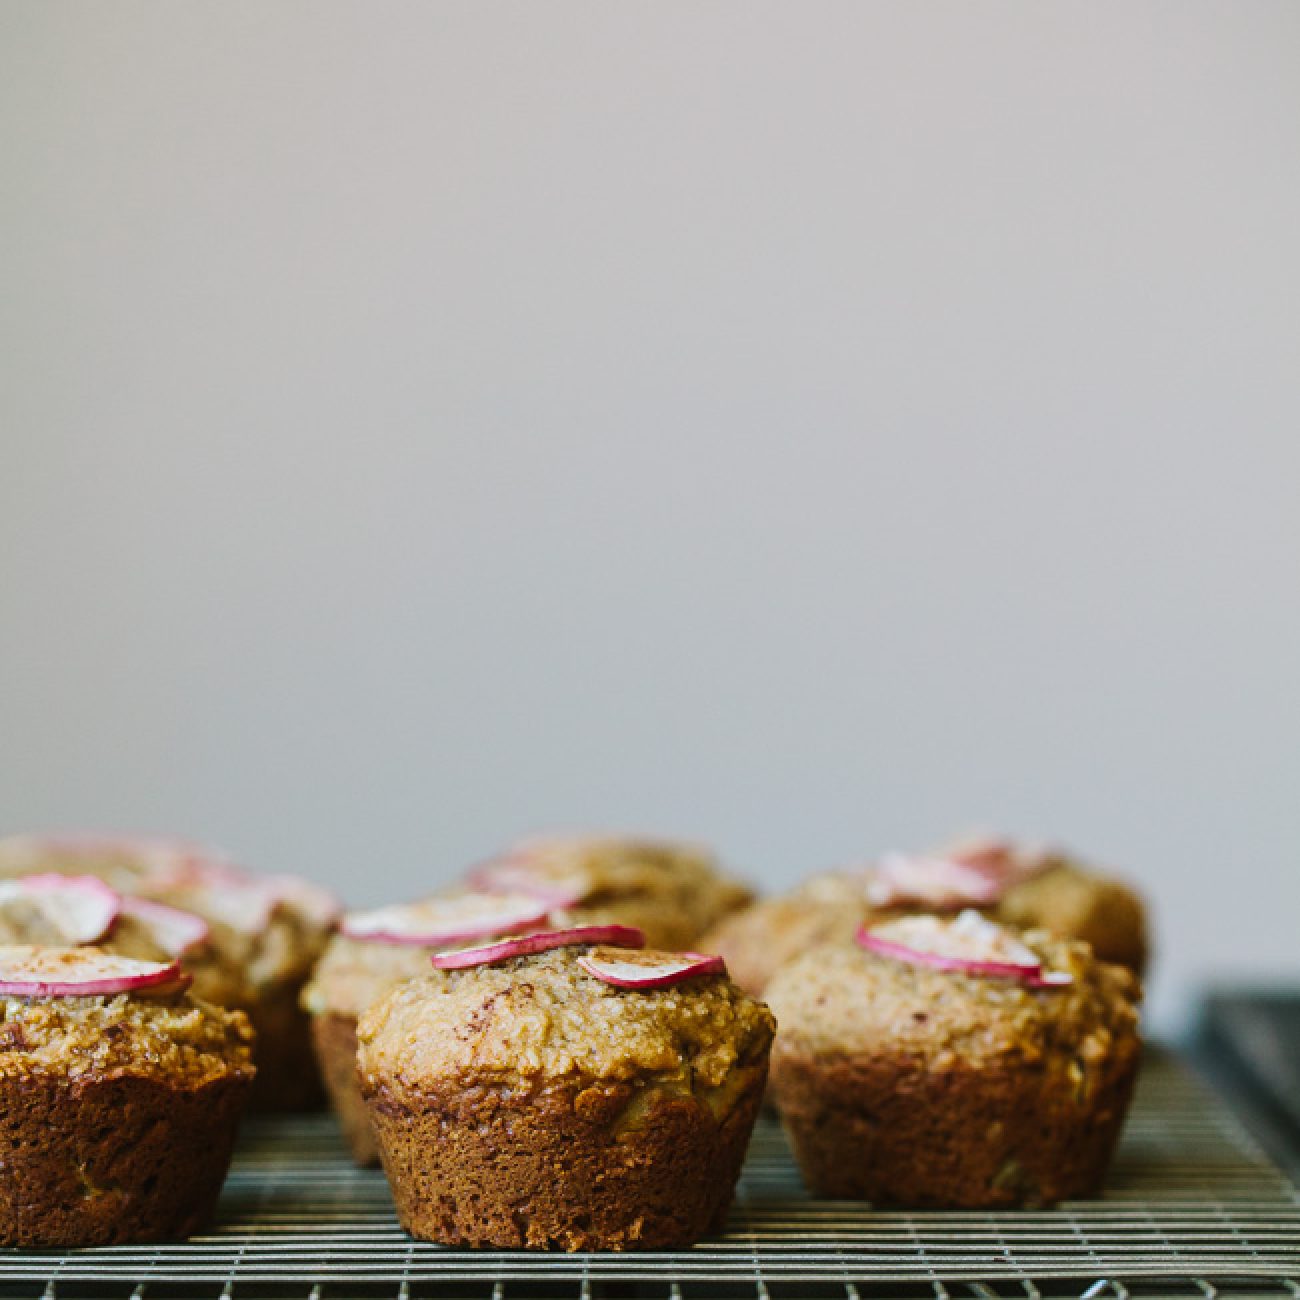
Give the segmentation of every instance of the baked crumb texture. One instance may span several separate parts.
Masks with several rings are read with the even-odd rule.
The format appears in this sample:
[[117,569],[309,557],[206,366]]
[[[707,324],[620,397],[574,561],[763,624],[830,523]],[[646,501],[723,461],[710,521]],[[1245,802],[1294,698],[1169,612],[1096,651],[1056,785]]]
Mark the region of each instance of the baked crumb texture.
[[239,1120],[253,1083],[252,1032],[246,1017],[181,995],[153,998],[127,995],[38,999],[0,998],[0,1245],[61,1248],[181,1239],[199,1230],[210,1218],[230,1160]]
[[[875,907],[867,899],[868,869],[819,873],[788,895],[763,899],[725,917],[699,940],[700,949],[724,955],[733,978],[753,996],[762,996],[776,971],[815,944],[848,941],[859,926],[917,909]],[[1085,940],[1102,960],[1122,965],[1141,975],[1149,958],[1145,906],[1136,892],[1122,882],[1062,859],[1024,880],[1012,884],[994,905],[980,909],[993,919],[1023,929],[1044,929],[1063,938]]]
[[[210,927],[207,939],[183,955],[182,966],[193,978],[193,992],[200,999],[246,1012],[257,1033],[258,1068],[252,1103],[255,1110],[276,1112],[312,1110],[325,1099],[312,1048],[309,1021],[299,1005],[302,990],[326,943],[331,926],[286,894],[267,907],[266,915],[239,926],[212,905],[216,892],[206,884],[177,877],[188,861],[203,854],[199,848],[179,842],[106,837],[65,837],[16,836],[0,841],[0,878],[34,873],[87,874],[101,879],[124,895],[141,897],[201,916]],[[147,927],[131,916],[121,915],[100,944],[106,951],[143,960],[165,961],[171,954],[160,948]],[[11,910],[0,918],[0,942],[48,944],[59,940],[40,926],[39,919]],[[267,879],[241,873],[242,881],[228,880],[226,888],[265,894],[273,888]]]
[[649,946],[669,950],[690,948],[703,932],[753,899],[750,887],[724,873],[710,850],[693,844],[650,838],[604,835],[538,837],[520,843],[493,862],[480,865],[473,874],[483,880],[504,869],[507,878],[559,885],[574,892],[569,905],[595,923],[619,923],[643,929]]
[[680,1248],[721,1229],[764,1089],[774,1024],[770,1013],[722,976],[706,976],[652,991],[620,990],[586,973],[575,960],[585,949],[572,947],[467,970],[435,971],[395,988],[360,1019],[358,1068],[363,1092],[403,1226],[416,1237],[450,1244],[583,1250]]
[[1095,960],[1086,945],[1032,932],[1022,937],[1051,971],[1070,974],[1071,984],[1039,990],[1009,979],[964,976],[877,955],[849,942],[812,951],[785,966],[770,983],[769,998],[783,1027],[773,1053],[773,1091],[805,1181],[814,1195],[916,1207],[979,1209],[1045,1205],[1099,1194],[1129,1103],[1140,1059],[1138,1024],[1140,984],[1130,970]]

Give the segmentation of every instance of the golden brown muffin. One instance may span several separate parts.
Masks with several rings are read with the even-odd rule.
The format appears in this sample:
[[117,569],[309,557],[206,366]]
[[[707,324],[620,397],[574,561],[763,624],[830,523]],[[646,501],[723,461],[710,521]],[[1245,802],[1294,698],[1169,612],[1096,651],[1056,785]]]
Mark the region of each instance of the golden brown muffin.
[[524,930],[595,923],[603,918],[552,911],[543,901],[524,895],[495,895],[464,891],[450,891],[413,902],[347,915],[331,938],[302,995],[301,1004],[310,1016],[313,1043],[327,1091],[354,1160],[362,1166],[379,1164],[379,1154],[357,1076],[357,1023],[361,1015],[396,984],[429,972],[432,954]]
[[475,867],[467,877],[472,888],[535,892],[558,907],[582,909],[585,914],[641,929],[652,946],[673,949],[691,946],[702,932],[753,899],[749,887],[722,872],[713,853],[697,845],[648,838],[601,835],[535,837],[519,842],[501,855]]
[[[700,974],[662,988],[618,988],[583,966],[620,951],[565,947],[463,969],[435,971],[397,987],[363,1016],[359,1029],[361,1082],[401,1221],[407,1231],[425,1240],[478,1246],[616,1250],[680,1248],[722,1228],[762,1095],[774,1025],[771,1014],[720,974]],[[629,963],[672,961],[661,954],[637,954]]]
[[[782,968],[770,983],[769,998],[782,1027],[773,1055],[772,1089],[806,1183],[815,1195],[911,1206],[975,1209],[1048,1204],[1098,1194],[1122,1125],[1139,1065],[1139,980],[1125,968],[1097,961],[1085,944],[1034,932],[1021,935],[969,911],[954,918],[916,917],[875,926],[871,935],[903,941],[903,951],[945,951],[955,931],[975,932],[975,955],[1001,962],[1014,953],[1022,975],[980,974],[973,968],[942,969],[891,950],[871,951],[854,941],[811,950]],[[922,940],[907,932],[921,927]]]
[[846,907],[817,901],[797,894],[762,899],[728,916],[699,939],[702,951],[720,954],[737,984],[753,996],[760,997],[774,974],[785,963],[816,945],[849,940],[870,911],[860,901]]
[[[325,1100],[312,1049],[307,1017],[299,1006],[300,993],[333,928],[339,909],[330,895],[300,878],[280,875],[259,876],[242,869],[221,853],[181,840],[89,834],[15,836],[0,842],[0,879],[42,873],[99,878],[124,896],[152,901],[202,918],[202,937],[175,941],[169,927],[123,911],[102,941],[111,952],[153,960],[180,955],[198,997],[247,1012],[257,1032],[258,1071],[253,1100],[255,1110],[292,1111],[317,1108]],[[10,941],[50,942],[51,936],[32,928],[41,918],[18,913],[23,933],[8,932]],[[4,916],[0,913],[0,938],[6,937]]]
[[[245,1016],[193,999],[175,963],[140,963],[87,948],[0,947],[0,1245],[34,1247],[70,1247],[179,1239],[198,1231],[209,1220],[228,1167],[238,1122],[253,1080],[252,1031]],[[40,982],[26,987],[12,982],[16,971]]]
[[243,877],[214,882],[195,880],[146,880],[137,887],[141,896],[201,917],[209,927],[209,939],[185,955],[184,966],[193,976],[196,995],[246,1012],[256,1032],[258,1074],[252,1097],[252,1109],[271,1112],[314,1110],[324,1102],[323,1086],[312,1048],[309,1019],[299,1004],[302,991],[334,925],[324,900],[303,899],[296,893],[299,883],[276,878]]
[[760,997],[776,970],[814,944],[849,939],[860,925],[918,911],[953,911],[972,905],[992,918],[1023,929],[1043,929],[1062,937],[1088,941],[1098,957],[1143,973],[1148,955],[1147,928],[1143,901],[1129,886],[1057,853],[1018,848],[1004,841],[968,841],[920,858],[892,855],[873,865],[815,874],[789,895],[760,901],[728,917],[698,940],[700,948],[723,955],[738,984]]

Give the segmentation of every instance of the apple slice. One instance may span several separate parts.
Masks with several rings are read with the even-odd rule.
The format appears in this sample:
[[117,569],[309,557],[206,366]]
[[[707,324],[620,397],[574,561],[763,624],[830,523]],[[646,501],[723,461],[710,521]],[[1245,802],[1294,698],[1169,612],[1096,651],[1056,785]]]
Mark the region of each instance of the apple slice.
[[692,952],[669,952],[654,950],[629,951],[617,948],[599,947],[577,958],[578,964],[590,974],[606,983],[619,988],[637,990],[650,990],[666,987],[695,977],[727,974],[723,957]]
[[561,947],[593,945],[608,945],[620,948],[642,948],[646,939],[642,931],[633,927],[612,924],[586,926],[557,930],[544,930],[486,945],[433,954],[431,960],[434,967],[440,969],[458,969],[495,964],[516,957],[534,954]]
[[153,996],[185,989],[191,981],[176,961],[164,963],[142,961],[110,954],[94,948],[55,948],[18,945],[0,947],[0,996],[29,998],[102,996],[139,992]]
[[35,910],[47,924],[57,932],[61,942],[71,945],[94,943],[108,932],[119,914],[121,899],[117,893],[97,877],[50,873],[24,876],[17,879],[0,881],[0,908],[18,904]]
[[210,939],[210,928],[207,922],[199,915],[147,899],[127,896],[121,900],[121,914],[132,918],[148,930],[154,942],[173,957],[179,958]]
[[1019,845],[1007,838],[982,834],[967,836],[954,841],[941,851],[941,855],[979,870],[998,883],[1004,892],[1007,888],[1043,871],[1062,856],[1057,852],[1043,845]]
[[509,934],[543,924],[549,915],[547,903],[530,894],[500,894],[472,892],[458,896],[428,899],[345,916],[340,932],[350,938],[393,944],[410,944],[434,947],[468,942],[482,937]]
[[1026,983],[1044,979],[1041,959],[1010,930],[968,909],[954,919],[926,915],[906,917],[858,930],[857,940],[862,947],[879,955],[910,963],[973,976],[1015,979]]
[[1001,895],[1005,887],[998,879],[979,866],[953,857],[886,854],[866,881],[867,901],[876,907],[919,906],[944,910],[993,904]]

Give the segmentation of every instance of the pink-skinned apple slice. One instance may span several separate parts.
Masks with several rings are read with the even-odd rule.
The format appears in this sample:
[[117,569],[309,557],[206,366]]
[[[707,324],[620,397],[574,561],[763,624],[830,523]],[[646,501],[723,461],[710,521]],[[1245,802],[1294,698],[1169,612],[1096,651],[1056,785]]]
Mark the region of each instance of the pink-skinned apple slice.
[[978,834],[960,838],[941,850],[939,855],[974,868],[999,885],[1004,892],[1008,888],[1041,872],[1060,858],[1059,854],[1042,845],[1022,845],[1004,837]]
[[1029,984],[1044,978],[1041,958],[1010,930],[968,909],[954,919],[926,915],[906,917],[860,929],[856,938],[862,947],[878,955],[913,964],[971,976],[1014,979]]
[[432,947],[466,943],[489,936],[507,935],[542,925],[549,916],[548,904],[532,895],[470,892],[463,895],[429,899],[346,915],[340,927],[341,933],[350,938],[392,944],[409,944]]
[[447,970],[494,964],[517,957],[535,954],[562,947],[607,945],[627,949],[644,947],[645,939],[643,932],[633,927],[613,924],[575,927],[566,929],[538,931],[490,944],[432,954],[431,961],[435,968]]
[[914,905],[945,910],[992,904],[998,900],[1004,888],[999,880],[981,868],[953,857],[886,854],[868,877],[866,884],[867,901],[878,908]]
[[633,990],[652,990],[667,987],[691,978],[726,975],[725,961],[721,956],[689,952],[669,952],[647,949],[631,951],[608,947],[599,947],[577,958],[578,964],[597,979],[618,988]]
[[172,956],[178,958],[209,941],[211,931],[208,923],[199,915],[151,900],[129,896],[122,898],[121,915],[131,917],[147,930],[156,945]]
[[108,933],[120,912],[121,897],[98,877],[45,873],[0,881],[0,909],[23,908],[33,910],[59,937],[59,942],[71,945],[94,943]]
[[175,961],[162,963],[137,960],[108,953],[92,947],[62,948],[16,945],[0,947],[0,996],[32,998],[106,996],[131,993],[153,996],[180,991],[189,986],[190,978]]

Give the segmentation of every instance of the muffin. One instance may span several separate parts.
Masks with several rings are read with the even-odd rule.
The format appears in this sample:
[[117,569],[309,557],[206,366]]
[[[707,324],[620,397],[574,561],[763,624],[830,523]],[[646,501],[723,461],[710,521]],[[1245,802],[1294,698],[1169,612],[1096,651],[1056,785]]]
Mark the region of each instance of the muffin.
[[325,1087],[355,1162],[362,1165],[379,1164],[379,1154],[357,1077],[357,1022],[362,1013],[394,985],[429,972],[431,954],[459,944],[542,925],[551,915],[545,903],[531,896],[468,893],[438,897],[345,916],[338,931],[329,941],[302,995],[302,1006],[310,1016],[312,1040]]
[[1021,847],[1004,840],[964,840],[928,855],[888,854],[874,864],[816,874],[789,895],[762,900],[727,917],[700,939],[700,946],[723,955],[735,979],[750,993],[760,997],[777,969],[815,943],[848,941],[860,925],[916,912],[952,912],[973,906],[992,918],[1021,929],[1043,929],[1064,938],[1085,940],[1100,959],[1123,965],[1141,975],[1148,951],[1143,900],[1127,885],[1086,866],[1058,851]]
[[189,981],[176,963],[141,962],[95,949],[0,946],[0,1245],[60,1248],[180,1239],[198,1230],[209,1220],[228,1167],[238,1122],[253,1082],[252,1033],[246,1016],[195,1000],[186,990]]
[[828,943],[849,941],[872,911],[858,898],[843,905],[828,904],[797,893],[760,899],[725,918],[700,938],[701,949],[722,955],[735,982],[754,997],[762,997],[773,975],[787,962],[812,947]]
[[470,871],[467,882],[474,889],[532,893],[558,907],[581,908],[586,915],[641,929],[652,946],[673,949],[693,945],[703,932],[753,899],[749,887],[723,873],[711,852],[696,845],[648,838],[599,835],[571,835],[528,838]]
[[258,1073],[252,1096],[252,1108],[266,1112],[305,1111],[321,1106],[325,1094],[312,1048],[309,1018],[299,1005],[302,991],[334,927],[334,906],[329,896],[294,878],[240,875],[221,878],[149,879],[138,885],[142,898],[201,918],[207,924],[207,939],[187,952],[183,960],[199,996],[246,1012],[256,1032]]
[[446,1244],[586,1250],[677,1249],[722,1229],[764,1088],[774,1023],[766,1007],[749,998],[727,979],[720,959],[631,949],[643,937],[619,926],[541,933],[433,958],[449,965],[396,987],[362,1017],[359,1028],[361,1081],[401,1223],[413,1236]]
[[331,895],[298,877],[252,874],[221,853],[180,840],[83,834],[52,836],[24,835],[0,841],[0,878],[37,870],[43,878],[71,877],[81,887],[97,878],[123,897],[110,930],[94,938],[58,936],[33,928],[50,909],[25,908],[21,933],[5,932],[3,896],[0,892],[0,938],[12,942],[102,942],[112,953],[152,960],[180,957],[199,998],[247,1012],[257,1032],[258,1071],[252,1105],[262,1111],[296,1111],[317,1108],[325,1098],[312,1051],[308,1018],[299,1005],[300,993],[336,922],[339,907]]
[[983,1209],[1045,1205],[1099,1193],[1129,1103],[1141,1055],[1138,1030],[1139,982],[1129,969],[1096,960],[1087,945],[1038,932],[1018,933],[969,909],[957,917],[917,916],[894,919],[861,932],[857,941],[812,950],[781,968],[768,987],[771,1004],[783,1027],[773,1052],[772,1089],[804,1180],[814,1195],[912,1207]]

